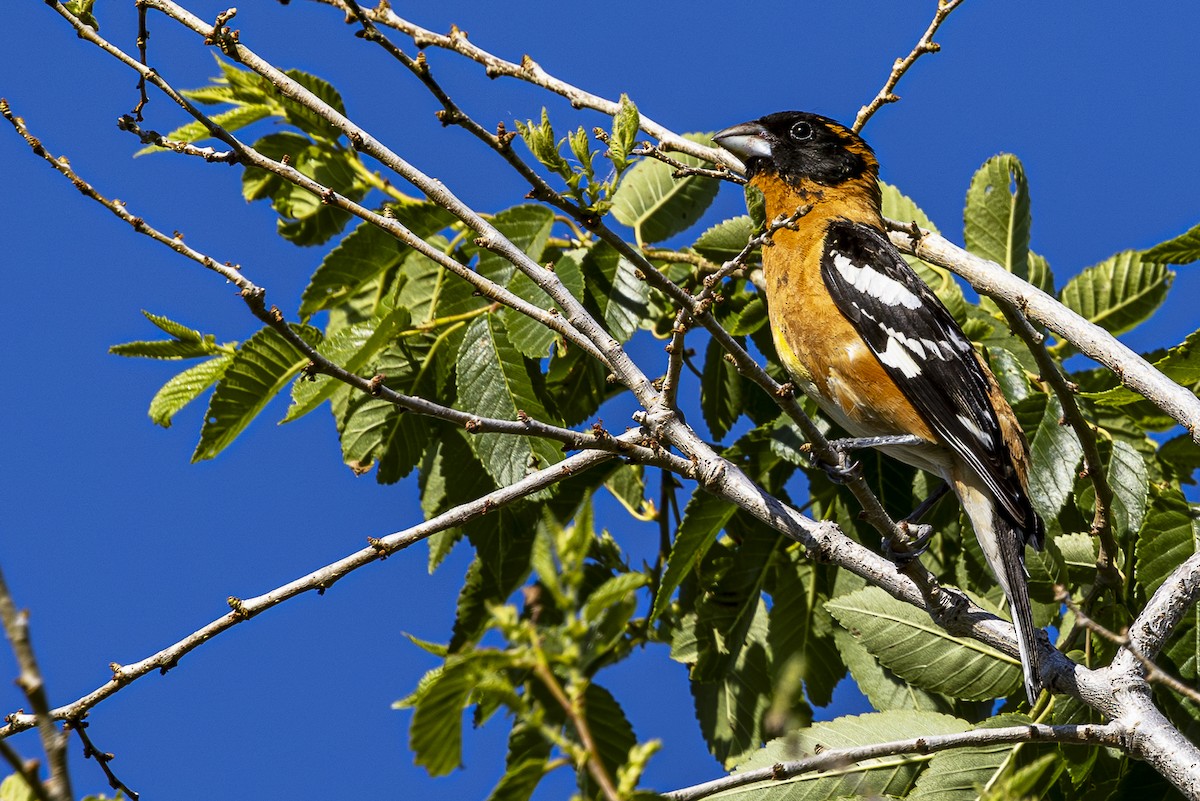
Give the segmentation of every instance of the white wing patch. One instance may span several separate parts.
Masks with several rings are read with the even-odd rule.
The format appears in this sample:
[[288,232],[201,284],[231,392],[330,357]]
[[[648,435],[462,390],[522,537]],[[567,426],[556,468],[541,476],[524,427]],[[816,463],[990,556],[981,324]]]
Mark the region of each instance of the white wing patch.
[[981,430],[975,422],[965,415],[961,414],[956,414],[957,418],[985,448],[990,450],[993,446],[993,439],[991,435]]
[[886,365],[900,370],[904,377],[911,378],[921,374],[922,370],[917,360],[927,361],[933,358],[948,362],[952,357],[952,349],[948,342],[939,342],[924,338],[912,338],[886,324],[876,322],[887,336],[887,346],[879,356],[880,361]]
[[834,266],[845,280],[858,290],[873,297],[888,306],[902,306],[909,309],[917,309],[922,303],[917,295],[907,288],[900,282],[879,272],[869,265],[856,265],[845,255],[836,251],[830,252]]

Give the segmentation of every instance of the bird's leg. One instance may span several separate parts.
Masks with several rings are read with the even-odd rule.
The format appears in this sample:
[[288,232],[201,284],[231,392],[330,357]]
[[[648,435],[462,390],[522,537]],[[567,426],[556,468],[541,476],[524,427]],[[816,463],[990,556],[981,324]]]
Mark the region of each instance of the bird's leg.
[[860,475],[859,463],[850,459],[847,455],[850,451],[898,445],[916,445],[924,441],[920,438],[912,435],[889,435],[884,436],[831,439],[828,444],[837,458],[837,463],[831,464],[820,459],[814,455],[813,460],[815,464],[823,469],[831,481],[840,484],[844,484]]
[[928,547],[934,532],[931,525],[918,523],[950,489],[950,484],[944,481],[905,518],[897,523],[897,527],[910,539],[904,551],[897,551],[889,538],[884,538],[880,546],[891,560],[901,564],[916,558],[923,554]]

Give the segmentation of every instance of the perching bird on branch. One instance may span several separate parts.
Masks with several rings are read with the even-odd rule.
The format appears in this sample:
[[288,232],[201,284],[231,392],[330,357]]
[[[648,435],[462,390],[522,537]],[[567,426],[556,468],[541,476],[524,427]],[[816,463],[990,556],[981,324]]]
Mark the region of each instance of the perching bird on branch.
[[882,446],[883,452],[943,479],[955,491],[1012,609],[1027,691],[1031,706],[1041,688],[1038,648],[1028,595],[1024,544],[1042,548],[1045,527],[1033,508],[1028,494],[1029,449],[1023,434],[996,381],[950,313],[907,264],[889,240],[883,226],[877,161],[871,148],[851,130],[827,118],[805,112],[781,112],[720,131],[713,140],[744,162],[750,183],[764,194],[768,221],[808,208],[793,224],[779,229],[762,252],[770,320],[778,355],[798,385],[835,421],[856,437],[920,437],[921,444]]

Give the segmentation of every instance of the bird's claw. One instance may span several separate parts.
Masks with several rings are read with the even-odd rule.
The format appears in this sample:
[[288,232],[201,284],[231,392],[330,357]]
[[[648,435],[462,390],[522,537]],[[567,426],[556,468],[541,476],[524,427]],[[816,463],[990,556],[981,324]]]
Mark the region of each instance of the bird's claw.
[[890,560],[902,566],[922,555],[929,547],[934,531],[931,525],[901,521],[896,525],[908,539],[902,550],[896,548],[893,539],[885,537],[881,542],[881,549]]

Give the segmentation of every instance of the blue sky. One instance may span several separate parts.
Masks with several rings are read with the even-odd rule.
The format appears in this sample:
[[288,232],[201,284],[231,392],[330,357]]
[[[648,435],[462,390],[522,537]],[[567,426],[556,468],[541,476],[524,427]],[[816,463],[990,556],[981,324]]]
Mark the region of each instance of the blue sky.
[[[0,297],[9,360],[0,425],[0,563],[19,604],[31,608],[34,637],[53,703],[66,703],[106,681],[108,663],[137,661],[226,612],[225,597],[256,595],[413,523],[420,513],[411,485],[383,487],[342,467],[330,418],[322,412],[277,428],[284,406],[276,403],[216,461],[189,465],[204,408],[188,408],[168,431],[149,423],[145,405],[176,366],[110,357],[107,345],[155,335],[138,310],[164,314],[227,339],[244,339],[258,327],[227,284],[129,230],[50,171],[6,127],[0,134],[7,289]],[[915,199],[950,238],[961,241],[961,208],[971,174],[986,158],[1005,150],[1023,159],[1032,189],[1033,243],[1061,280],[1121,249],[1149,247],[1200,222],[1195,33],[1200,9],[1187,4],[1092,2],[1084,13],[1054,3],[967,1],[937,36],[944,51],[921,60],[900,85],[901,103],[884,108],[865,128],[889,180]],[[498,725],[466,735],[465,772],[433,781],[412,765],[406,745],[408,716],[389,708],[433,662],[401,636],[446,639],[467,554],[461,550],[432,578],[421,547],[354,574],[323,597],[300,597],[206,644],[166,677],[148,676],[95,709],[90,732],[122,778],[147,798],[440,797],[483,798],[500,774],[504,733]],[[677,131],[709,131],[787,107],[811,110],[850,121],[924,29],[933,3],[793,2],[736,10],[729,4],[590,5],[542,2],[442,3],[411,17],[436,31],[457,22],[478,45],[514,60],[527,51],[549,72],[604,96],[629,93],[645,114]],[[240,200],[238,169],[165,155],[132,160],[137,143],[113,124],[136,100],[133,75],[82,41],[43,3],[4,3],[0,91],[54,153],[65,153],[83,175],[156,225],[221,258],[238,262],[283,310],[292,309],[323,251],[296,248],[276,238],[270,209]],[[247,44],[278,64],[317,73],[341,88],[351,115],[408,159],[487,211],[520,203],[526,187],[462,131],[442,129],[431,115],[437,106],[411,78],[342,26],[340,14],[311,2],[245,3],[235,23]],[[647,781],[663,791],[718,775],[696,732],[682,668],[656,653],[639,657],[608,680],[642,736],[666,740]],[[536,117],[547,104],[560,129],[600,121],[513,81],[487,81],[476,66],[433,52],[431,64],[460,104],[484,122]],[[199,40],[152,16],[151,62],[178,86],[201,86],[216,68]],[[1159,318],[1126,340],[1140,349],[1175,344],[1196,327],[1197,275],[1184,270]],[[135,30],[131,3],[100,3],[103,33],[132,48]],[[147,109],[147,125],[166,132],[184,121],[180,111],[156,95]],[[77,791],[101,791],[103,775],[71,749]],[[740,195],[726,189],[710,219],[742,212]],[[7,680],[0,682],[0,705],[6,713],[25,704]],[[621,524],[618,535],[630,549],[654,534]],[[188,7],[209,20],[226,6],[206,1]],[[31,733],[13,741],[26,754],[37,748]],[[0,676],[16,675],[10,656],[3,652]]]

